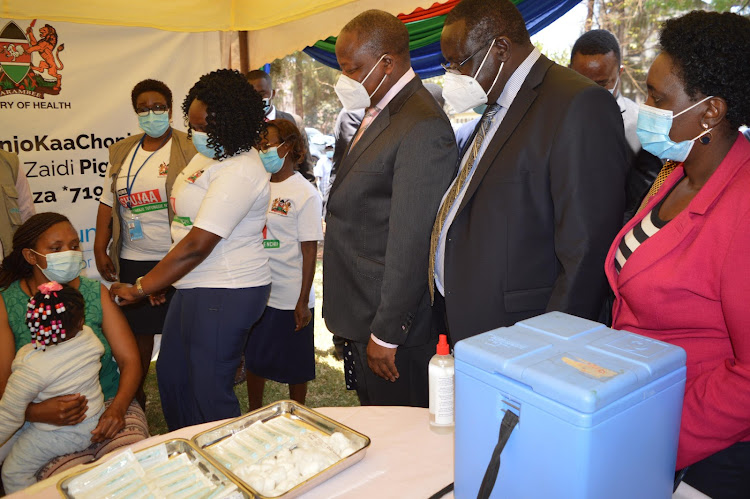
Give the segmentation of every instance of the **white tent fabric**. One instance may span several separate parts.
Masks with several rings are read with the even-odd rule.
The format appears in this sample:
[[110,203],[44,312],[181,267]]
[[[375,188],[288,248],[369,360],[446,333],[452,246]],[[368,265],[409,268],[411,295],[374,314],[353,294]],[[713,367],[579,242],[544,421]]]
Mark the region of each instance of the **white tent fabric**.
[[[248,31],[249,47],[249,68],[258,67],[312,44],[321,39],[337,34],[348,21],[363,11],[375,8],[396,14],[413,12],[417,7],[431,7],[437,0],[263,0],[184,0],[180,2],[168,0],[73,0],[60,2],[56,0],[0,0],[0,17],[20,20],[39,18],[48,20],[101,25],[134,26],[149,27],[173,31],[195,32],[200,31],[223,31],[227,32]],[[228,50],[223,62],[230,62]]]
[[[248,44],[249,68],[253,69],[304,48],[330,36],[336,36],[348,21],[367,10],[375,8],[389,12],[395,15],[412,12],[417,8],[428,8],[434,4],[436,0],[356,0],[345,5],[314,14],[304,18],[267,28],[248,32]],[[221,60],[225,67],[232,67],[239,69],[239,40],[237,32],[224,32],[222,36]]]

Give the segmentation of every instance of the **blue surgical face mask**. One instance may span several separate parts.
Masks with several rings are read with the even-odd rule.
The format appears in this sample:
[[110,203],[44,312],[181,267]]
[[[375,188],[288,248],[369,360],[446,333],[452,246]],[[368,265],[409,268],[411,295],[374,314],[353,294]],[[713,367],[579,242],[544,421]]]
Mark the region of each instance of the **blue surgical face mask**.
[[276,173],[283,167],[284,161],[284,157],[280,157],[278,153],[278,147],[283,144],[283,143],[278,146],[271,147],[264,151],[260,151],[259,154],[262,162],[266,171],[272,174]]
[[219,146],[218,151],[208,146],[208,135],[204,132],[200,132],[193,130],[192,133],[192,141],[198,152],[207,157],[212,159],[216,158],[217,154],[223,152],[223,147]]
[[166,132],[169,127],[169,113],[155,114],[151,110],[147,116],[138,116],[139,126],[146,134],[153,138],[157,138],[162,136]]
[[45,277],[51,281],[55,281],[59,283],[66,284],[70,282],[79,276],[80,272],[85,265],[83,260],[81,251],[72,250],[53,253],[49,253],[45,255],[32,250],[37,255],[45,257],[48,266],[43,270],[37,263],[37,267],[41,270]]
[[690,110],[714,96],[709,96],[675,115],[671,110],[664,110],[643,104],[640,106],[637,123],[637,135],[644,150],[664,160],[670,159],[679,162],[685,162],[696,140],[710,132],[713,128],[707,129],[693,139],[679,142],[674,142],[669,135],[673,123],[673,119]]
[[271,109],[270,98],[264,98],[263,100],[262,98],[264,110],[265,115],[268,115],[270,113]]
[[326,156],[328,159],[332,159],[334,152],[334,151],[330,150],[332,151],[327,151],[325,152]]

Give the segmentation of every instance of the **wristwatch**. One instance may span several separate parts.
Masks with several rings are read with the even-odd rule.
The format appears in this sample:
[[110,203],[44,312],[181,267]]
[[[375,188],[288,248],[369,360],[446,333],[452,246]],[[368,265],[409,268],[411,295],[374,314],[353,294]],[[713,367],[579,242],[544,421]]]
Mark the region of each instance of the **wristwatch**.
[[143,289],[141,282],[143,276],[137,278],[135,282],[135,286],[140,296],[144,296],[146,295]]

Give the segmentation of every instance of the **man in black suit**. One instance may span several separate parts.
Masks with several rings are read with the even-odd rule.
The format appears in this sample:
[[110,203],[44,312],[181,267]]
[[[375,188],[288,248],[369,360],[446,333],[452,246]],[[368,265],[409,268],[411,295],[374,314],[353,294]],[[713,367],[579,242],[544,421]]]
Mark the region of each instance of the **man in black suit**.
[[266,117],[267,121],[278,119],[288,120],[296,125],[301,133],[304,140],[306,149],[305,160],[298,168],[301,174],[312,183],[315,184],[315,177],[313,171],[314,163],[310,153],[308,138],[304,127],[304,123],[294,115],[277,109],[272,102],[276,94],[270,75],[262,70],[252,70],[246,74],[247,80],[260,95],[264,102]]
[[624,224],[634,216],[662,167],[662,160],[643,150],[636,133],[639,105],[622,94],[621,89],[622,85],[621,76],[624,70],[619,43],[613,34],[608,31],[599,29],[586,32],[576,41],[572,49],[570,68],[610,91],[619,106],[624,125],[626,139],[632,152],[631,162],[626,181],[626,209],[624,217]]
[[487,102],[488,106],[462,159],[457,179],[444,196],[434,227],[432,241],[434,265],[429,266],[429,278],[435,282],[435,317],[447,317],[447,329],[453,342],[553,310],[598,320],[606,295],[607,285],[602,265],[611,242],[621,226],[624,203],[624,185],[629,153],[618,106],[607,91],[573,71],[555,64],[535,50],[518,9],[508,0],[463,0],[447,15],[440,46],[448,63],[444,86],[445,100],[459,111]]
[[406,405],[427,407],[428,401],[427,367],[438,341],[431,328],[430,297],[422,269],[427,267],[430,233],[441,196],[451,181],[457,160],[457,150],[448,118],[410,67],[408,30],[398,18],[383,11],[371,10],[360,14],[343,28],[336,43],[336,56],[343,73],[336,85],[336,90],[346,109],[366,108],[365,116],[342,161],[329,195],[325,242],[323,284],[323,315],[330,332],[346,338],[345,369],[356,375],[357,392],[362,405]]

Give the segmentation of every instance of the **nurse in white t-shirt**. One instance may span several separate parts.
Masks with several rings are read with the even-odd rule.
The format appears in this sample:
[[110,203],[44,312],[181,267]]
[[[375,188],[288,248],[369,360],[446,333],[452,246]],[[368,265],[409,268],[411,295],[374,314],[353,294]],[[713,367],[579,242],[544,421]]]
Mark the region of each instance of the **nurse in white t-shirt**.
[[305,147],[303,137],[294,123],[286,120],[274,120],[267,123],[267,132],[260,146],[260,156],[265,168],[271,175],[271,193],[266,225],[263,234],[265,251],[269,258],[272,280],[271,294],[266,308],[260,320],[252,329],[245,350],[249,410],[261,408],[264,387],[266,379],[288,384],[290,398],[301,404],[305,403],[307,382],[315,379],[314,335],[313,323],[314,293],[312,289],[317,253],[317,242],[323,239],[322,224],[322,203],[318,190],[294,169],[305,160]]
[[189,121],[192,140],[198,152],[177,178],[169,201],[175,214],[171,227],[172,248],[153,270],[137,279],[135,285],[114,284],[109,292],[123,303],[131,303],[172,284],[177,289],[168,310],[157,368],[161,403],[169,430],[240,415],[240,405],[232,389],[234,376],[251,326],[260,318],[269,297],[271,276],[262,236],[270,196],[269,177],[254,146],[260,142],[261,133],[265,128],[262,100],[242,74],[232,70],[222,69],[202,76],[189,92],[183,104],[183,113]]

